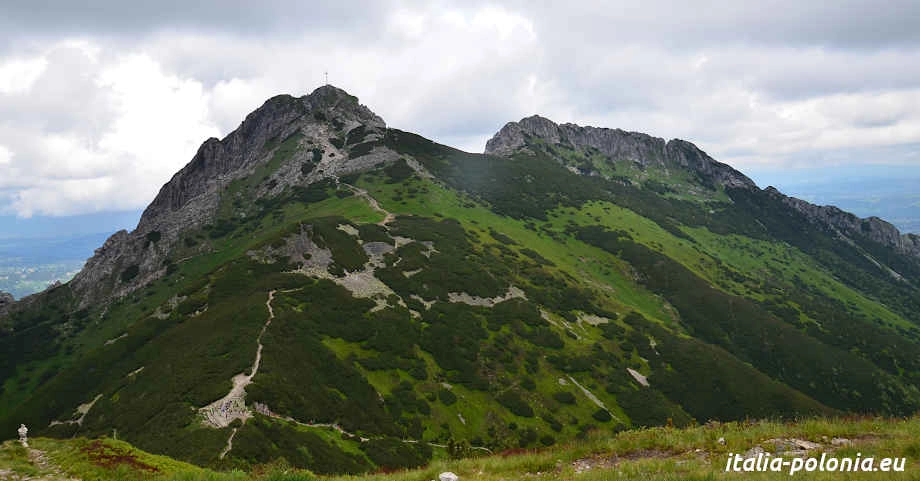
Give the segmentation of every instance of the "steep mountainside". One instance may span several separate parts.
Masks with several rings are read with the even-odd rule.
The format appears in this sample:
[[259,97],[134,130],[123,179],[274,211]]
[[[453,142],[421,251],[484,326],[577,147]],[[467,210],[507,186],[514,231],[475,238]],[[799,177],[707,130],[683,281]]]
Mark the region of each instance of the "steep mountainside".
[[142,449],[211,467],[245,467],[278,459],[325,474],[422,465],[439,449],[453,455],[549,445],[597,430],[612,432],[634,427],[750,418],[849,413],[909,414],[920,410],[920,262],[910,242],[882,221],[855,219],[756,187],[748,178],[687,142],[613,130],[554,123],[536,116],[506,125],[487,145],[486,154],[466,153],[390,127],[346,92],[327,85],[304,97],[278,96],[266,102],[224,140],[206,140],[192,161],[164,186],[134,231],[110,237],[73,281],[14,304],[0,322],[0,433],[13,433],[20,422],[48,436],[117,434]]

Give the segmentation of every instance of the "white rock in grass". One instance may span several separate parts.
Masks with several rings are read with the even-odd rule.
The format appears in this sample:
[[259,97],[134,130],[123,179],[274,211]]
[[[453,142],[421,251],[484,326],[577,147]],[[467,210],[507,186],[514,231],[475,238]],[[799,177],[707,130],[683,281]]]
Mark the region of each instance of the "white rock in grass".
[[444,472],[439,474],[439,481],[457,481],[459,480],[459,476],[452,472]]
[[19,440],[23,447],[29,447],[28,442],[28,428],[22,423],[18,430]]

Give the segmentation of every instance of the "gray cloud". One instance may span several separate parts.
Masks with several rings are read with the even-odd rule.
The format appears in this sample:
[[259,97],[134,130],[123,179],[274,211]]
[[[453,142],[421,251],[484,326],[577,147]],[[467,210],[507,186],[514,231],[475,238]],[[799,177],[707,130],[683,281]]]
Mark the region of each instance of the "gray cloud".
[[[562,8],[555,2],[537,2],[535,8],[539,30],[556,32],[555,41],[570,36],[578,37],[584,33],[607,32],[607,38],[627,43],[657,44],[679,49],[702,46],[745,45],[758,46],[801,45],[848,48],[875,48],[895,46],[914,46],[920,43],[920,32],[911,24],[920,12],[920,5],[911,0],[863,1],[858,0],[824,1],[802,1],[772,0],[756,2],[741,2],[733,0],[713,0],[702,2],[684,2],[664,0],[639,2],[573,2]],[[595,44],[599,39],[589,34],[582,39]],[[529,2],[519,2],[521,8],[528,8]]]
[[[920,33],[912,20],[920,17],[920,4],[911,0],[844,0],[833,2],[782,0],[747,2],[716,0],[704,2],[650,1],[587,1],[565,4],[516,0],[507,4],[519,11],[533,13],[537,27],[542,31],[591,43],[599,41],[593,34],[604,31],[609,38],[627,42],[661,44],[678,47],[732,44],[804,45],[868,48],[915,45],[920,44]],[[163,0],[156,2],[126,2],[115,0],[90,0],[79,2],[52,0],[33,0],[28,2],[4,2],[1,25],[7,33],[54,36],[65,35],[117,35],[132,36],[158,30],[173,30],[213,33],[226,32],[257,37],[262,35],[317,30],[374,32],[376,21],[395,8],[421,8],[426,5],[440,10],[459,6],[453,2],[360,1],[350,2],[305,2],[293,0],[234,1],[214,0]],[[475,8],[488,2],[463,2],[463,6]]]
[[0,22],[7,34],[50,37],[91,35],[133,37],[160,30],[215,33],[228,32],[256,37],[271,32],[315,30],[333,30],[353,28],[380,15],[387,6],[387,2],[313,2],[265,0],[257,2],[242,0],[162,0],[155,2],[127,2],[115,0],[89,0],[77,2],[55,0],[5,1],[3,7],[3,18]]

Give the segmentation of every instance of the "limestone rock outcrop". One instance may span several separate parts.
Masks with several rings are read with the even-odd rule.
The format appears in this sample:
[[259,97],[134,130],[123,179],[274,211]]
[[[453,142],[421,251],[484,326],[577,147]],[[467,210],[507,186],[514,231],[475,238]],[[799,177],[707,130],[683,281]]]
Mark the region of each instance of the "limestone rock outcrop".
[[676,139],[669,141],[642,133],[613,129],[582,126],[570,123],[557,124],[550,120],[539,116],[531,116],[516,122],[508,123],[486,143],[485,153],[500,156],[509,156],[518,152],[531,152],[540,145],[564,145],[579,149],[592,148],[607,156],[612,163],[631,162],[643,167],[676,168],[686,169],[703,180],[727,187],[755,189],[757,185],[742,173],[723,163],[717,161],[691,143]]

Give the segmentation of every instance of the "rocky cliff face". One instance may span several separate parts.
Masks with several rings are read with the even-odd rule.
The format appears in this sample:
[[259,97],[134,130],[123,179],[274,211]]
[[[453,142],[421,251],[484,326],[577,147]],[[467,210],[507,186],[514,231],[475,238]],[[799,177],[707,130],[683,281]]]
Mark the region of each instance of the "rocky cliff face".
[[877,217],[862,218],[833,206],[818,206],[797,198],[786,196],[772,186],[765,189],[765,192],[778,199],[791,208],[801,213],[813,223],[828,227],[847,237],[861,236],[893,249],[899,253],[915,257],[920,257],[920,236],[913,234],[901,234],[895,226]]
[[0,317],[6,314],[15,301],[14,297],[10,294],[2,291],[0,291]]
[[541,116],[532,116],[506,125],[486,143],[485,154],[508,156],[518,152],[533,152],[540,144],[565,145],[578,149],[593,148],[605,155],[612,163],[631,162],[644,168],[655,167],[663,169],[680,168],[688,170],[704,180],[728,187],[753,189],[757,187],[753,181],[729,166],[713,159],[690,142],[676,139],[666,142],[662,139],[641,133],[605,128],[585,127],[569,123],[559,125]]
[[[228,186],[235,180],[252,175],[255,169],[271,161],[278,146],[288,138],[298,142],[298,147],[291,157],[273,168],[270,178],[260,186],[256,198],[243,199],[250,203],[261,197],[275,195],[292,185],[306,185],[323,179],[342,175],[396,159],[398,155],[379,144],[386,131],[386,122],[343,90],[328,85],[319,88],[309,95],[297,98],[287,95],[276,96],[248,116],[237,129],[221,140],[211,138],[204,142],[192,160],[167,182],[144,212],[134,232],[120,231],[111,236],[74,278],[71,285],[83,305],[124,295],[162,276],[165,272],[171,248],[184,232],[211,224]],[[307,174],[300,167],[307,161],[315,163],[319,163]],[[357,147],[363,147],[358,155],[354,153]]]

